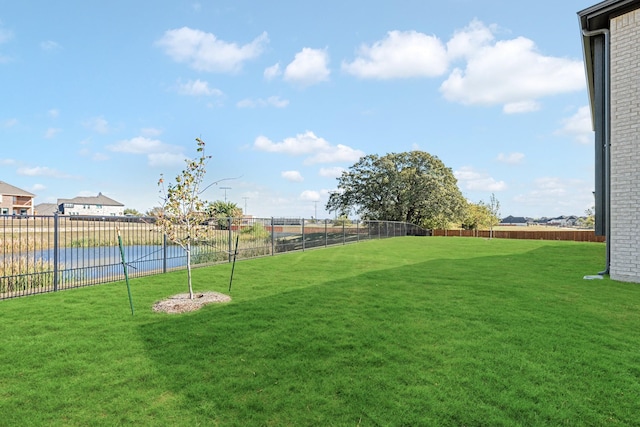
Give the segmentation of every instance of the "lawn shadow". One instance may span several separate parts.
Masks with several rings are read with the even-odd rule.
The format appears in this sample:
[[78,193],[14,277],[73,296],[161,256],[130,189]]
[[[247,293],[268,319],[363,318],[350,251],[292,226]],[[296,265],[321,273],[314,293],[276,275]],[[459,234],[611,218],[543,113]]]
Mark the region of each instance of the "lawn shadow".
[[[208,306],[198,312],[179,316],[159,315],[155,321],[140,325],[140,337],[169,393],[181,396],[181,409],[193,419],[226,425],[317,425],[322,424],[413,425],[437,420],[503,392],[507,382],[522,375],[521,368],[506,369],[504,377],[491,387],[482,376],[486,364],[509,363],[501,358],[507,349],[518,357],[534,359],[557,345],[554,340],[567,340],[562,327],[584,291],[603,284],[586,284],[581,276],[598,268],[594,250],[581,251],[572,246],[551,246],[517,254],[460,259],[442,259],[377,271],[219,306]],[[470,418],[454,418],[454,424],[496,420],[513,410],[500,409],[501,401],[469,411]],[[609,321],[598,313],[587,313],[585,320],[574,314],[576,324],[592,325],[595,317],[604,331]],[[544,386],[552,391],[563,389],[561,375]],[[460,401],[460,390],[450,384],[471,389]],[[449,387],[437,386],[449,380]],[[524,406],[521,415],[532,409]],[[465,384],[472,379],[480,384]]]

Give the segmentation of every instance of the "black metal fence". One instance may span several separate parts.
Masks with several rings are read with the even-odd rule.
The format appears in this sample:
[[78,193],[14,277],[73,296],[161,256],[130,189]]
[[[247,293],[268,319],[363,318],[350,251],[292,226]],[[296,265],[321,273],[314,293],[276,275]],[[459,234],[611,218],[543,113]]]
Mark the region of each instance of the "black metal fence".
[[[0,216],[0,300],[10,298],[124,280],[124,275],[118,235],[121,239],[129,277],[139,277],[186,268],[186,254],[180,246],[170,243],[154,224],[153,218],[124,217],[84,217],[55,215],[51,216]],[[427,235],[431,232],[411,224],[385,221],[360,221],[350,222],[325,220],[309,220],[297,218],[229,218],[224,220],[213,221],[202,238],[192,243],[192,266],[201,266],[230,261],[237,248],[237,259],[266,256],[333,245],[339,245],[367,240],[412,235]]]

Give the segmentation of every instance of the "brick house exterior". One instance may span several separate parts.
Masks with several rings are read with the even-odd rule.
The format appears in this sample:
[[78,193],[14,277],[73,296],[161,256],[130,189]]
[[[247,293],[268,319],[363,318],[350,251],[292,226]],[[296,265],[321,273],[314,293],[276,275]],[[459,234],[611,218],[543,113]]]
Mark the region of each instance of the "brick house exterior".
[[595,135],[596,165],[596,232],[606,236],[607,250],[606,272],[615,280],[640,283],[640,174],[640,0],[606,0],[578,13],[582,36],[590,102]]
[[0,180],[0,215],[34,215],[34,205],[33,201],[36,195],[4,182]]

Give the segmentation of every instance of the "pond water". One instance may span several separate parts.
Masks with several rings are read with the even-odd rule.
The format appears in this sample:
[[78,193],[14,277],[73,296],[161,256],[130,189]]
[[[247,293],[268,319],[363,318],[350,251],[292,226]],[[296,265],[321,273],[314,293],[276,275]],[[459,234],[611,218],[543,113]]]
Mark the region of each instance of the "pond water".
[[[75,271],[74,275],[80,271],[83,278],[97,279],[123,273],[120,248],[116,246],[103,246],[105,247],[73,248],[59,248],[56,261],[53,249],[42,251],[36,257],[43,261],[58,265],[59,270],[66,271]],[[162,270],[165,266],[168,270],[186,266],[186,254],[180,246],[169,246],[165,248],[160,245],[135,245],[123,247],[124,255],[129,275],[137,275]],[[193,247],[192,252],[192,257],[197,256],[200,251],[198,247]]]

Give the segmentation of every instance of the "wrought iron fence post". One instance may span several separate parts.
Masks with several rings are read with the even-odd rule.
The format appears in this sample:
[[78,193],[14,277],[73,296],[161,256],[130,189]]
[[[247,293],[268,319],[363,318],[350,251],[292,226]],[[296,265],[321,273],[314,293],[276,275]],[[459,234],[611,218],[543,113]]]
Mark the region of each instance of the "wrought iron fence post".
[[53,257],[53,282],[54,292],[58,290],[58,277],[59,273],[58,269],[59,259],[59,219],[57,211],[54,215],[54,235],[53,240],[54,238]]
[[326,217],[324,221],[325,237],[325,247],[329,246],[328,245],[328,233],[327,224],[327,220]]
[[274,221],[274,217],[271,217],[271,255],[274,256],[275,254],[275,236]]
[[163,273],[167,273],[167,264],[168,252],[167,239],[167,235],[163,234],[162,248],[163,252]]
[[301,219],[302,225],[301,229],[302,233],[302,250],[304,253],[305,249],[305,219],[303,218]]
[[228,237],[228,262],[231,263],[232,261],[232,221],[231,217],[227,217]]
[[359,220],[356,220],[356,231],[357,237],[357,241],[358,243],[360,239],[359,238]]
[[346,222],[346,218],[344,222],[343,220],[342,228],[343,240],[343,245],[347,244],[346,243],[346,234],[345,230]]

